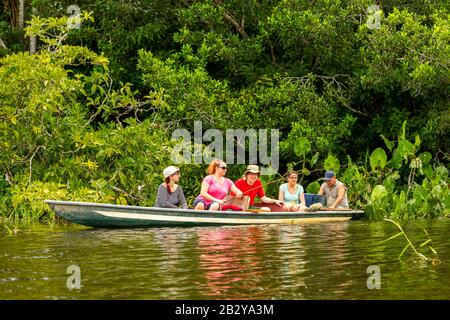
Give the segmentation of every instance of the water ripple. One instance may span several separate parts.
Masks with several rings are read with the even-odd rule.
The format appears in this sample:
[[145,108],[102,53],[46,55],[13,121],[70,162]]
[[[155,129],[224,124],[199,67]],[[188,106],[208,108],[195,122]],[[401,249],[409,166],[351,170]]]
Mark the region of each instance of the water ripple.
[[[429,229],[442,263],[435,266],[418,261],[411,254],[400,262],[397,258],[404,246],[403,242],[381,243],[396,231],[391,226],[378,222],[354,221],[343,223],[331,223],[300,225],[283,225],[188,228],[123,229],[72,229],[47,231],[43,228],[22,230],[19,236],[0,235],[0,298],[7,299],[231,299],[368,299],[449,298],[450,284],[447,276],[450,271],[446,257],[450,257],[450,249],[445,235],[450,231],[450,223],[430,224]],[[367,288],[367,268],[370,264],[380,266],[382,274],[382,290],[374,291]],[[80,271],[81,288],[70,290],[67,286],[68,278],[74,274],[67,271],[69,266],[77,266]]]

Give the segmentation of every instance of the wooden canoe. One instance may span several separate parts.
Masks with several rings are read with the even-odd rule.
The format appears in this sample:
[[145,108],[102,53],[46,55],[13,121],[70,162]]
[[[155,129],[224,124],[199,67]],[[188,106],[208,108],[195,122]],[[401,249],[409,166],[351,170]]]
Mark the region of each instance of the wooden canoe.
[[260,212],[230,211],[201,211],[190,209],[176,209],[105,204],[82,202],[77,202],[46,200],[44,201],[60,216],[71,222],[87,226],[96,227],[115,228],[128,227],[132,228],[143,227],[175,227],[206,226],[229,225],[252,224],[290,224],[320,222],[331,221],[343,221],[360,218],[365,212],[352,210],[344,211],[319,211],[307,213],[285,212]]

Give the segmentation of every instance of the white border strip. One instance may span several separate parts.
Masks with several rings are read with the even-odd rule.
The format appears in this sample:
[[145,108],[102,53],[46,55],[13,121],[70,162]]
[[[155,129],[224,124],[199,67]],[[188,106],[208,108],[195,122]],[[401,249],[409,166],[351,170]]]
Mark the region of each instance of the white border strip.
[[310,222],[339,221],[346,221],[351,219],[351,217],[326,217],[304,218],[306,217],[298,218],[289,218],[285,219],[279,218],[272,219],[262,218],[224,218],[202,217],[194,217],[172,216],[152,214],[129,213],[109,211],[95,210],[93,211],[107,217],[129,219],[147,220],[173,222],[196,223],[206,223],[229,224],[290,224]]

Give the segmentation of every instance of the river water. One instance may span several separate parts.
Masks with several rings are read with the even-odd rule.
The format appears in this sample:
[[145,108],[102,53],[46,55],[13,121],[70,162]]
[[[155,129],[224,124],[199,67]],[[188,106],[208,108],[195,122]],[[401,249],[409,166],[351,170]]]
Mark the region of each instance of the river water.
[[[450,221],[444,221],[402,222],[406,233],[416,248],[432,261],[424,262],[409,247],[399,261],[398,257],[407,243],[404,237],[382,242],[399,231],[394,225],[386,221],[356,221],[294,225],[135,229],[95,229],[72,225],[21,225],[14,231],[13,225],[0,224],[0,299],[288,299],[450,299]],[[433,242],[418,248],[429,236]],[[437,252],[437,258],[427,246],[431,244]]]

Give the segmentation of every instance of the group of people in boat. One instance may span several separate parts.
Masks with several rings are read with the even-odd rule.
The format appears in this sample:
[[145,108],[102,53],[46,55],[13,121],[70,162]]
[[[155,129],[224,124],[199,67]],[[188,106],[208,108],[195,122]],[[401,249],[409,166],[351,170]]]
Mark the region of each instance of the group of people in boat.
[[[259,178],[261,174],[258,165],[248,165],[246,170],[241,178],[234,182],[225,176],[227,172],[227,165],[223,160],[215,159],[209,165],[207,170],[208,174],[202,181],[200,193],[193,202],[194,209],[199,210],[223,210],[227,206],[225,198],[229,195],[241,198],[248,195],[250,208],[255,202],[255,198],[258,197],[262,203],[272,203],[282,207],[282,211],[301,212],[309,211],[305,200],[304,189],[301,185],[297,183],[298,175],[295,171],[290,171],[286,173],[287,181],[279,187],[278,199],[274,199],[266,196],[263,186]],[[164,181],[158,188],[156,203],[156,207],[188,209],[187,202],[182,189],[179,184],[180,174],[180,169],[174,166],[169,166],[163,170]],[[327,206],[330,210],[338,209],[348,209],[347,189],[343,183],[337,180],[333,171],[326,171],[324,178],[324,182],[321,186],[318,195],[325,195]],[[228,205],[233,210],[233,205]],[[320,209],[320,205],[315,208]]]

